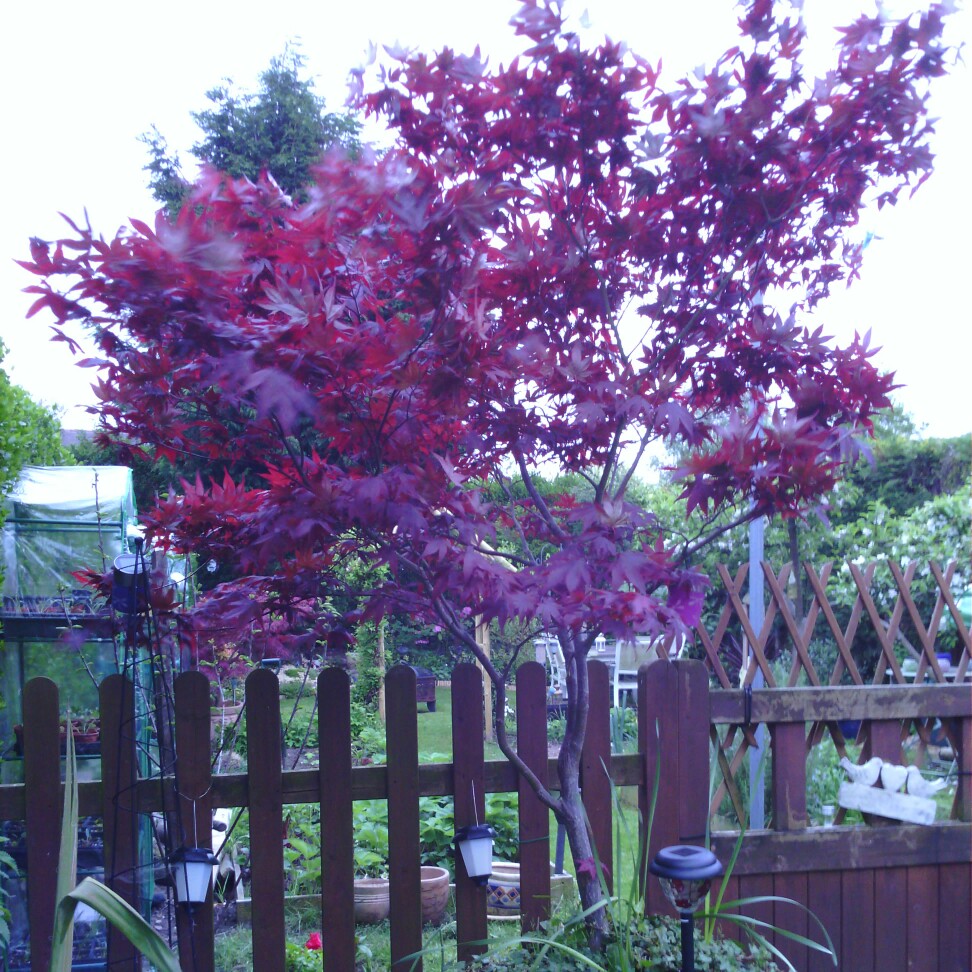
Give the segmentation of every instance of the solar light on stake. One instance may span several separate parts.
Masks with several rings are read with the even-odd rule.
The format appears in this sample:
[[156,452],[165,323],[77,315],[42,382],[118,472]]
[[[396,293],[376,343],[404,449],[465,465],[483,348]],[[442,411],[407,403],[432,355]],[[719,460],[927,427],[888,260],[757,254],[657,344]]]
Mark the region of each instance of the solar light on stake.
[[702,903],[709,890],[713,878],[723,873],[723,867],[714,854],[704,848],[686,845],[676,845],[661,849],[650,865],[650,872],[659,877],[663,892],[668,900],[679,913],[681,929],[682,972],[694,972],[694,944],[692,916]]

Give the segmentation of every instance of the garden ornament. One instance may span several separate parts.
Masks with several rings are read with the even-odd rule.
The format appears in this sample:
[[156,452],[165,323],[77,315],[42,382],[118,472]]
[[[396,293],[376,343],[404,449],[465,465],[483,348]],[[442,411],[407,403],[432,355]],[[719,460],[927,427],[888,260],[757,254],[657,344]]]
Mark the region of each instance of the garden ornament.
[[930,798],[946,786],[945,780],[940,779],[928,780],[923,777],[916,766],[912,765],[907,768],[907,792],[914,796]]
[[878,780],[883,761],[880,757],[873,757],[863,764],[859,765],[852,763],[846,756],[841,758],[840,764],[846,772],[849,779],[853,782],[868,786],[872,786]]

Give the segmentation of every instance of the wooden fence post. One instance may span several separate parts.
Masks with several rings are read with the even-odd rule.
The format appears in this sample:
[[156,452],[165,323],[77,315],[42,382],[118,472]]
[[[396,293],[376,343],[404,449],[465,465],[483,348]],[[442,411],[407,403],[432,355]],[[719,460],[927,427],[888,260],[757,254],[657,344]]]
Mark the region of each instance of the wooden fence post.
[[247,725],[248,780],[251,851],[251,896],[254,903],[259,903],[261,917],[252,923],[253,961],[255,972],[283,972],[285,965],[285,946],[282,785],[281,768],[281,731],[279,687],[276,675],[268,669],[257,669],[247,676],[245,684],[245,706]]
[[586,733],[581,762],[581,781],[583,802],[588,819],[597,858],[602,867],[609,893],[613,891],[613,814],[611,786],[611,752],[610,717],[611,691],[608,668],[601,661],[590,661],[588,665],[589,689],[589,709]]
[[[517,776],[520,844],[520,909],[521,927],[524,933],[535,931],[550,916],[549,811],[524,779]],[[517,752],[542,783],[547,784],[547,753],[546,668],[534,661],[525,663],[517,669],[516,680]]]
[[347,672],[337,668],[326,668],[318,678],[319,763],[322,894],[322,929],[324,965],[335,972],[354,972],[356,951],[354,912],[354,853],[350,700],[350,682]]
[[[105,678],[99,687],[101,731],[101,753],[103,801],[104,862],[106,883],[135,909],[139,906],[138,838],[140,819],[135,807],[134,790],[137,778],[134,694],[132,683],[122,675],[114,674]],[[109,924],[107,931],[108,965],[115,970],[127,967],[141,969],[141,955],[126,937]]]
[[[180,842],[185,846],[212,849],[211,778],[210,749],[209,680],[200,672],[187,672],[177,677],[174,684],[177,806],[176,817],[182,833],[170,834],[171,850],[177,849]],[[200,906],[190,915],[184,907],[178,907],[176,917],[180,965],[195,972],[212,972],[215,966],[213,905],[211,891],[204,905]]]
[[38,677],[28,681],[23,690],[25,810],[27,825],[27,886],[32,972],[48,972],[56,902],[58,859],[63,803],[60,775],[59,696],[56,684],[48,678]]
[[[770,723],[772,762],[772,812],[773,830],[780,832],[805,831],[807,824],[806,795],[806,731],[802,722]],[[790,873],[783,871],[773,876],[773,894],[804,903],[808,900],[808,876],[804,873]],[[774,902],[773,922],[778,928],[806,937],[808,933],[808,919],[805,912],[786,902]],[[785,955],[798,968],[806,968],[810,957],[806,946],[796,940],[786,941]],[[776,945],[782,947],[784,936],[776,936]]]
[[[452,672],[452,726],[454,797],[454,819],[456,829],[485,821],[484,718],[483,676],[479,666],[469,663],[461,663]],[[487,925],[486,914],[486,887],[475,883],[467,876],[461,854],[455,854],[457,934],[457,956],[460,962],[470,962],[475,955],[486,952]]]
[[[643,826],[653,825],[646,846],[649,862],[663,847],[675,844],[699,844],[705,839],[708,813],[709,759],[709,692],[707,671],[699,661],[658,661],[640,667],[638,678],[639,749],[644,765],[644,776],[639,799]],[[647,913],[674,914],[655,879],[648,878],[646,893]],[[658,781],[657,799],[653,800],[656,777]]]
[[419,830],[419,787],[415,671],[407,665],[397,664],[386,675],[386,748],[387,754],[390,921],[391,925],[390,940],[392,969],[422,972],[422,958],[409,958],[422,950],[420,851]]
[[[209,761],[209,679],[201,672],[186,672],[175,679],[176,815],[182,833],[169,834],[175,851],[181,842],[187,847],[203,847],[213,850],[213,814],[209,794],[212,783],[212,771]],[[211,892],[204,903],[190,915],[183,906],[176,910],[176,928],[179,938],[179,964],[196,972],[213,972],[215,961],[213,953],[213,901]]]

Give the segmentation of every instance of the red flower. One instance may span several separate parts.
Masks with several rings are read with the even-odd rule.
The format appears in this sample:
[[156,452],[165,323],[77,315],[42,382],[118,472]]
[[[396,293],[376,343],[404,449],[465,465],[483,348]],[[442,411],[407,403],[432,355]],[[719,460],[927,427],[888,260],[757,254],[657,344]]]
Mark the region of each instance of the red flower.
[[322,940],[319,933],[314,932],[310,934],[309,938],[305,943],[305,948],[312,950],[322,950]]

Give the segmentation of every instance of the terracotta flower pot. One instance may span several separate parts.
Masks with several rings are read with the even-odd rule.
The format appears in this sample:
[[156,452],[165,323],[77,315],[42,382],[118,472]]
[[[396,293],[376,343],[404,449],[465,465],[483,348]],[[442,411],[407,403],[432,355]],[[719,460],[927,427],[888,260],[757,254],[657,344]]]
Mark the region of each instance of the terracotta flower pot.
[[436,866],[421,866],[421,892],[422,918],[423,924],[440,924],[444,918],[449,895],[449,873],[446,869]]
[[364,878],[355,880],[354,885],[354,911],[355,921],[359,923],[377,923],[387,918],[390,910],[389,895],[389,883],[387,878]]
[[212,705],[210,710],[211,714],[211,741],[215,742],[221,735],[223,730],[235,726],[243,708],[243,702],[224,701]]

